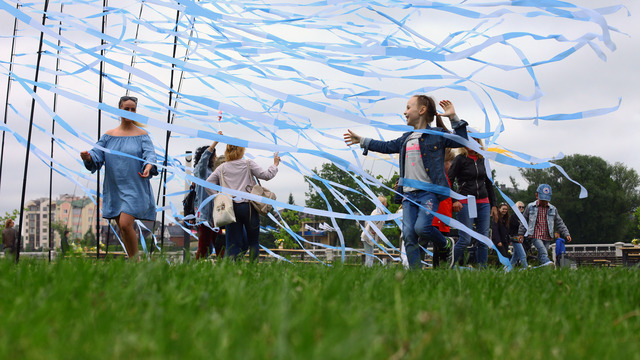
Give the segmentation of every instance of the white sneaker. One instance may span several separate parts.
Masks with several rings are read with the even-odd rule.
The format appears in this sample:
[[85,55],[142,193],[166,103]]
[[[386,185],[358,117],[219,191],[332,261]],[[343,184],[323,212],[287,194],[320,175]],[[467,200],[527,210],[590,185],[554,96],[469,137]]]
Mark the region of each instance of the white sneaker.
[[549,261],[545,263],[540,266],[547,266],[551,268],[555,268],[555,263],[551,261]]

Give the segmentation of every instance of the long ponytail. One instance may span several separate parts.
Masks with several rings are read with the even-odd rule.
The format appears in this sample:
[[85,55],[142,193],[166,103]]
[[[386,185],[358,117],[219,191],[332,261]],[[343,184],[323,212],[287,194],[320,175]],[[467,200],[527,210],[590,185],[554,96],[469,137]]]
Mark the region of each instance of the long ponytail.
[[443,120],[442,120],[441,116],[437,115],[436,107],[435,102],[433,98],[427,95],[415,95],[417,98],[419,106],[424,106],[427,108],[426,115],[427,124],[431,124],[435,118],[436,123],[436,127],[442,128],[449,132],[450,132],[444,124]]

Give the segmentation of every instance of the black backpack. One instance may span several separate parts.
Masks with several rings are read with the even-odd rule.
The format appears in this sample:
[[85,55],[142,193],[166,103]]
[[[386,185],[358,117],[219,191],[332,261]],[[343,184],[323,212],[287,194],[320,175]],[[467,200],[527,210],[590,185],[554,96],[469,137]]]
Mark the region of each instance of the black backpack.
[[190,191],[186,194],[183,200],[183,215],[186,216],[195,214],[195,204],[196,198],[195,183],[192,183],[190,187]]

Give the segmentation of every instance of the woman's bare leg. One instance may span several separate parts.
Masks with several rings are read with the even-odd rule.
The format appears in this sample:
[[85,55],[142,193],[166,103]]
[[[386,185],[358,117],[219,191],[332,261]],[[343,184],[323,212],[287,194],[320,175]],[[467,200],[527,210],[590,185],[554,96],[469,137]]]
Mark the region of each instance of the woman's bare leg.
[[138,253],[138,237],[134,228],[135,217],[125,213],[122,213],[115,219],[121,233],[122,240],[129,258],[135,258]]

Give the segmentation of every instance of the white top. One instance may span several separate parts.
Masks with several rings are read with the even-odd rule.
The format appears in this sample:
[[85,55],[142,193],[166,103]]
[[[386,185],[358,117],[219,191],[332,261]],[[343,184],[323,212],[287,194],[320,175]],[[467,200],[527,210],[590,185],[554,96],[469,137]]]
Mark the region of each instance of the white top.
[[[221,186],[220,175],[222,171],[226,187],[237,191],[248,192],[247,185],[253,185],[252,176],[265,180],[271,180],[277,173],[279,168],[274,164],[270,165],[266,170],[260,167],[255,161],[247,159],[240,159],[226,162],[219,166],[207,179],[207,181]],[[234,202],[247,202],[250,200],[244,199],[234,198]],[[207,188],[207,193],[211,195],[218,191]]]
[[[374,242],[379,242],[381,238],[371,227],[370,224],[371,223],[379,229],[381,230],[386,221],[382,220],[380,221],[375,221],[367,222],[364,230],[361,235],[361,241],[366,242],[371,245],[375,245]],[[377,208],[371,213],[371,216],[379,215],[383,215],[385,213],[381,210]]]

